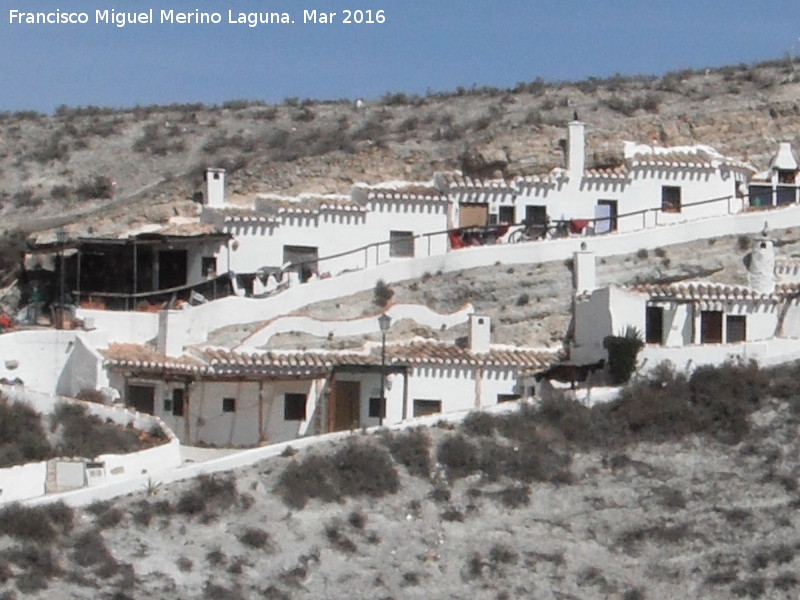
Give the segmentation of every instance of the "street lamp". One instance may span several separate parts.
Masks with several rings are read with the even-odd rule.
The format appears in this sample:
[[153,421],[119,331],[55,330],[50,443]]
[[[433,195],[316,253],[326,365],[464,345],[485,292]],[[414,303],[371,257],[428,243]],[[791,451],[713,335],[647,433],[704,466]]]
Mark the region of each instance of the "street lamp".
[[64,307],[65,285],[65,274],[64,253],[66,242],[68,238],[67,231],[62,227],[56,231],[56,240],[59,247],[59,293],[57,305],[56,320],[56,327],[63,330],[64,320]]
[[386,356],[385,352],[386,348],[386,334],[390,327],[391,323],[391,318],[388,314],[384,313],[378,317],[378,323],[382,336],[381,359],[381,375],[379,425],[382,425],[386,410],[385,386],[386,374]]

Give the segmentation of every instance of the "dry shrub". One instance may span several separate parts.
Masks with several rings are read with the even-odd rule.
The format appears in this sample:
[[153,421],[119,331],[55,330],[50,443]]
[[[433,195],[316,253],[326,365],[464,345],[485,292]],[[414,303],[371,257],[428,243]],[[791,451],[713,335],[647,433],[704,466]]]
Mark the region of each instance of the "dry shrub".
[[334,522],[325,526],[325,534],[332,547],[340,551],[347,553],[353,553],[357,551],[357,546],[352,540],[341,531],[340,523]]
[[107,453],[128,453],[140,450],[139,433],[131,427],[123,428],[110,423],[105,423],[97,416],[88,414],[86,406],[64,402],[57,405],[51,417],[51,428],[54,432],[60,425],[62,429],[56,450],[57,454],[63,456],[73,456],[92,457]]
[[71,508],[59,502],[49,505],[27,507],[17,503],[13,503],[0,510],[0,534],[26,540],[44,545],[54,542],[58,536],[69,533],[72,529],[74,516]]
[[24,571],[15,577],[15,582],[19,590],[24,593],[34,592],[47,588],[49,580],[61,574],[62,568],[54,551],[49,546],[45,546],[38,543],[31,543],[21,547],[16,547],[6,550],[3,554],[3,558]]
[[397,492],[399,488],[399,480],[397,472],[390,455],[385,448],[376,445],[372,443],[350,441],[335,452],[332,457],[332,462],[340,483],[339,487],[341,495],[345,497],[362,496],[379,497]]
[[0,468],[48,459],[52,457],[52,450],[45,433],[40,415],[26,404],[17,402],[11,402],[4,396],[0,395]]
[[146,500],[143,500],[137,503],[137,508],[133,513],[133,520],[138,524],[147,527],[155,515],[160,515],[164,516],[172,514],[172,506],[168,501],[163,500],[151,503]]
[[479,411],[475,411],[468,414],[461,423],[461,429],[466,433],[473,436],[491,436],[495,431],[495,418],[489,413]]
[[656,544],[678,544],[696,536],[689,524],[685,523],[673,525],[662,523],[656,525],[635,527],[625,531],[618,537],[617,541],[627,554],[632,554],[642,545],[649,542]]
[[459,433],[455,435],[447,437],[440,442],[437,449],[437,461],[446,468],[448,478],[452,480],[462,478],[480,469],[479,454],[478,447],[463,435]]
[[270,548],[272,544],[269,534],[263,529],[251,527],[244,530],[238,537],[239,541],[243,544],[252,548],[261,549]]
[[201,496],[205,498],[208,506],[216,509],[223,510],[236,505],[238,501],[238,496],[235,478],[231,476],[223,476],[219,477],[215,476],[202,475],[197,480],[196,490]]
[[338,492],[331,481],[329,471],[331,467],[329,457],[317,454],[313,454],[305,457],[302,461],[294,460],[285,468],[279,479],[277,490],[281,495],[285,503],[295,508],[303,508],[310,499],[314,498],[327,502],[334,502],[339,500]]
[[109,551],[103,538],[98,530],[91,530],[78,536],[74,542],[72,557],[74,562],[80,566],[85,567],[98,567],[97,572],[107,576],[111,576],[117,572],[119,565]]
[[447,508],[441,513],[440,517],[443,521],[452,522],[464,522],[465,517],[464,513],[460,510],[452,506]]
[[280,475],[277,488],[285,503],[296,508],[303,508],[311,498],[315,498],[327,502],[339,501],[346,497],[360,496],[379,497],[397,492],[399,488],[399,479],[397,471],[390,455],[386,448],[370,442],[351,439],[330,455],[310,454],[299,461],[294,459]]
[[500,491],[489,495],[497,497],[502,504],[508,508],[515,509],[530,505],[531,487],[527,485],[512,485]]
[[551,446],[534,438],[525,443],[519,443],[513,446],[501,444],[495,441],[483,441],[480,446],[479,466],[485,477],[491,481],[497,481],[501,476],[524,482],[543,481],[558,483],[566,483],[572,479],[568,468],[572,458],[565,454],[560,454],[554,451]]
[[432,467],[432,462],[430,454],[431,440],[429,435],[423,428],[416,428],[403,431],[395,432],[387,431],[382,434],[382,440],[386,445],[395,461],[405,466],[410,474],[418,477],[429,478]]
[[352,511],[348,517],[348,521],[351,526],[359,530],[363,530],[366,524],[366,518],[362,511]]

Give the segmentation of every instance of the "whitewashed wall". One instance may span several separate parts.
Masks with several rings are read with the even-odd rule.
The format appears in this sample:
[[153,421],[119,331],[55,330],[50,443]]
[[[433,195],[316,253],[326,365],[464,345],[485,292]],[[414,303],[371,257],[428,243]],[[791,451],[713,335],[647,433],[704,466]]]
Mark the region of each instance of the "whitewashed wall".
[[108,379],[103,364],[103,357],[92,346],[87,343],[81,334],[77,334],[74,341],[74,345],[69,355],[55,391],[61,395],[73,397],[84,389],[95,390],[108,385]]
[[35,389],[53,392],[59,387],[59,382],[76,338],[76,331],[48,329],[44,330],[13,331],[0,335],[0,378],[21,379],[27,387]]
[[[643,228],[680,223],[692,220],[741,212],[743,202],[735,198],[736,181],[732,172],[725,170],[704,170],[673,168],[633,168],[629,180],[579,177],[574,177],[556,184],[548,182],[520,186],[519,194],[513,196],[518,222],[524,218],[526,205],[545,206],[551,219],[557,220],[580,219],[594,219],[598,200],[616,200],[619,215],[650,209],[652,213],[619,218],[618,231],[629,232]],[[681,188],[681,205],[719,198],[732,197],[728,200],[693,206],[684,206],[680,213],[665,213],[660,211],[662,202],[662,186],[676,186]],[[504,195],[497,204],[502,204],[508,200]]]
[[[153,475],[181,465],[180,442],[164,424],[154,416],[135,413],[117,406],[113,407],[46,394],[18,386],[10,386],[0,385],[0,391],[12,401],[24,402],[37,412],[45,415],[52,413],[56,405],[63,402],[79,404],[87,408],[89,413],[122,426],[132,425],[137,429],[143,431],[151,431],[155,428],[161,429],[168,438],[167,442],[158,446],[130,454],[106,454],[95,457],[85,457],[104,464],[103,482],[111,483],[145,475]],[[44,494],[47,471],[47,462],[39,462],[0,470],[0,504],[35,497]]]
[[[174,416],[171,411],[164,411],[164,400],[172,398],[172,389],[184,389],[184,384],[177,382],[168,382],[144,378],[136,378],[130,382],[154,386],[155,408],[156,415],[186,444],[206,444],[229,447],[245,447],[265,443],[275,443],[317,433],[318,413],[325,380],[308,380],[221,382],[201,381],[190,383],[184,416]],[[284,397],[286,393],[307,393],[306,419],[302,421],[284,420]],[[223,412],[223,398],[235,398],[235,412]],[[121,375],[115,374],[112,378],[112,384],[124,394],[125,382]]]
[[[377,201],[367,203],[367,212],[345,211],[324,211],[318,214],[280,214],[276,224],[226,223],[223,229],[235,237],[236,244],[219,250],[219,263],[228,265],[234,272],[253,272],[263,266],[279,266],[283,264],[283,249],[285,245],[316,247],[321,258],[347,252],[360,247],[389,241],[391,231],[408,231],[415,235],[448,229],[448,206],[445,202]],[[368,251],[320,261],[319,272],[336,275],[346,270],[361,269],[369,265],[369,261],[381,263],[390,260],[388,244],[378,249],[372,248]],[[431,240],[419,239],[415,242],[415,256],[423,256],[429,253],[442,254],[447,251],[447,239],[440,236]]]
[[47,471],[47,462],[37,462],[23,465],[0,469],[0,504],[23,500],[43,495],[45,491],[45,483]]
[[[377,318],[380,313],[357,319],[339,320],[321,320],[304,316],[288,316],[280,317],[268,323],[245,339],[236,349],[240,351],[257,349],[267,343],[269,339],[278,334],[289,332],[302,332],[318,337],[326,337],[330,335],[338,337],[362,335],[375,332],[377,328]],[[474,312],[473,306],[469,303],[461,309],[449,314],[438,313],[423,305],[395,304],[385,311],[395,323],[403,319],[410,319],[421,325],[436,329],[449,328],[468,321],[470,313]]]
[[[707,239],[725,235],[750,234],[762,231],[766,220],[771,228],[800,226],[800,205],[767,212],[754,212],[710,218],[643,231],[610,234],[593,238],[578,237],[523,243],[466,248],[440,255],[413,259],[398,259],[364,270],[344,274],[338,277],[298,285],[276,296],[260,299],[229,297],[188,309],[189,318],[193,330],[186,343],[202,343],[210,331],[235,324],[269,320],[296,310],[312,301],[324,301],[373,288],[377,280],[382,279],[388,283],[419,278],[426,274],[434,274],[439,271],[450,272],[473,268],[492,266],[498,263],[506,265],[562,260],[572,257],[583,241],[599,257],[628,253],[641,249],[651,249],[702,239]],[[78,309],[79,317],[93,316],[99,328],[101,323],[109,340],[140,343],[155,336],[158,328],[157,315]],[[122,327],[114,326],[118,320]]]

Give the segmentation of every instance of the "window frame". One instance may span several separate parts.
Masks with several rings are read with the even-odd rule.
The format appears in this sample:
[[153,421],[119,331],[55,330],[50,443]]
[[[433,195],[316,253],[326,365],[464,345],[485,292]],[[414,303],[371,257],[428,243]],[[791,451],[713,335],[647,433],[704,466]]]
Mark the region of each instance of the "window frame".
[[[442,413],[442,401],[438,399],[423,399],[414,399],[412,405],[413,415],[415,418]],[[436,404],[437,410],[422,409],[424,404],[426,404],[430,407]]]
[[389,231],[389,253],[390,257],[407,258],[413,258],[415,254],[414,241],[414,231],[394,230]]

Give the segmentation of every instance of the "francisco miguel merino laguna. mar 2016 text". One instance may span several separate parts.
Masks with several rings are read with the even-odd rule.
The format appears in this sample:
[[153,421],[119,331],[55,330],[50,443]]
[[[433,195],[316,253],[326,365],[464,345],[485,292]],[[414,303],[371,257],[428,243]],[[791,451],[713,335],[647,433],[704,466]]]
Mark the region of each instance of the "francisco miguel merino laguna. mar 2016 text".
[[[8,11],[10,24],[34,25],[39,24],[112,24],[120,28],[130,25],[159,23],[164,24],[238,24],[253,27],[264,24],[291,24],[295,22],[288,12],[240,12],[229,10],[225,13],[201,11],[197,9],[191,11],[157,10],[151,9],[135,12],[101,9],[95,10],[94,14],[87,12],[69,12],[58,9],[48,12],[29,12],[12,9]],[[325,12],[314,10],[303,10],[303,23],[318,24],[329,24],[335,22],[361,24],[383,24],[386,20],[385,11],[359,10],[343,10],[339,16],[334,12]]]

